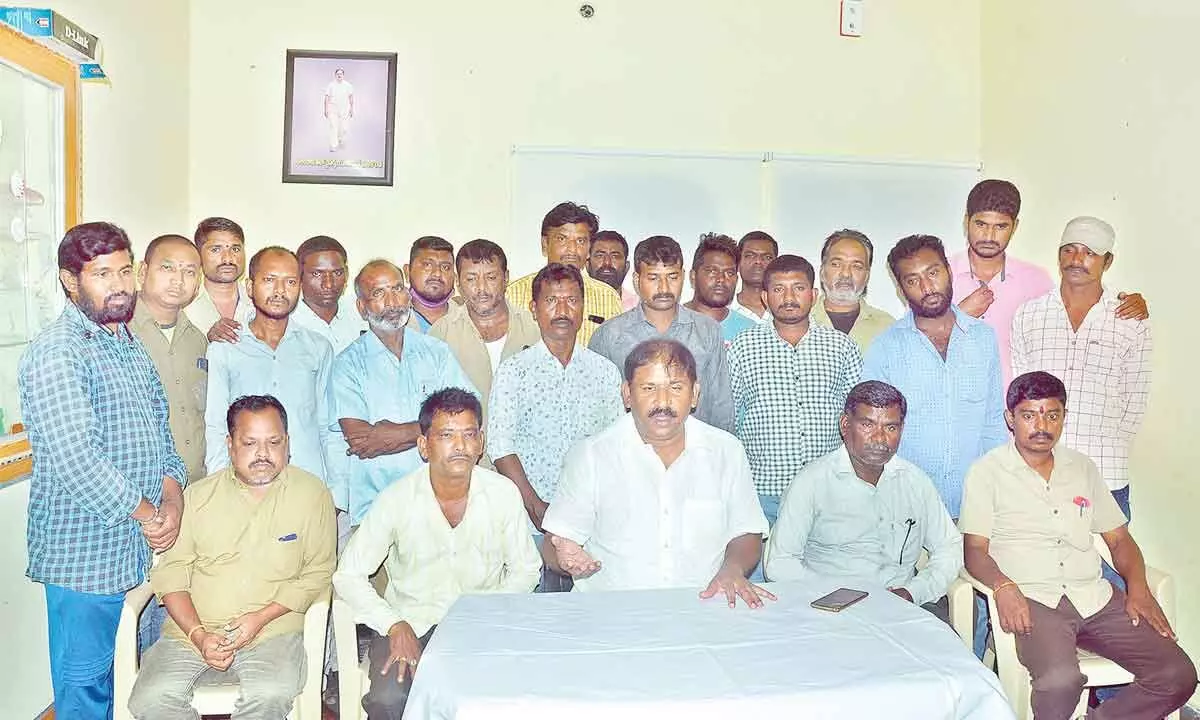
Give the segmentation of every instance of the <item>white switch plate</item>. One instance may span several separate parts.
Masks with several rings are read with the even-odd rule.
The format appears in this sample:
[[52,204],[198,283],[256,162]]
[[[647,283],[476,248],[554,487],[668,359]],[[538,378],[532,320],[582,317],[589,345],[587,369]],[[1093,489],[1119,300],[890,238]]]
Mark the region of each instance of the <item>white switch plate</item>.
[[840,23],[840,34],[845,37],[861,37],[863,29],[864,0],[841,0]]

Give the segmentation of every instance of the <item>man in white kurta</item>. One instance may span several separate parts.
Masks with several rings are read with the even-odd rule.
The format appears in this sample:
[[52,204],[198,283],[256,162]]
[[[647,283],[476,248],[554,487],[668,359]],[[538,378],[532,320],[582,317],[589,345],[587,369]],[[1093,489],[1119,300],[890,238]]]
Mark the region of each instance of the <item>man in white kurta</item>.
[[345,71],[339,67],[335,72],[335,79],[326,86],[324,97],[324,114],[329,127],[329,143],[331,152],[341,149],[344,145],[345,136],[349,128],[350,121],[354,115],[354,89],[352,84],[345,80]]
[[745,452],[735,437],[690,416],[699,394],[695,362],[687,348],[677,341],[659,338],[645,341],[634,347],[625,363],[624,399],[631,411],[605,430],[577,443],[565,460],[558,491],[544,517],[543,526],[550,541],[542,545],[548,565],[571,574],[578,590],[691,587],[702,589],[705,599],[721,592],[732,606],[738,596],[753,608],[774,597],[746,580],[758,563],[767,523],[757,499]]

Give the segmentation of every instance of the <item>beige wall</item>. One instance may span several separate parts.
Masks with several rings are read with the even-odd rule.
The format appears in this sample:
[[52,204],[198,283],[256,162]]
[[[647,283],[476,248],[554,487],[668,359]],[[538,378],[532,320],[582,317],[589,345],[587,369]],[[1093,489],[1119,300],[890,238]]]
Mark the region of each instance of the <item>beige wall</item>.
[[[274,242],[293,246],[310,234],[327,233],[343,239],[353,255],[407,256],[408,245],[420,234],[439,233],[457,243],[480,235],[508,243],[509,153],[513,144],[711,151],[762,150],[969,161],[978,158],[979,106],[978,1],[911,0],[868,7],[866,37],[857,40],[838,37],[838,3],[772,0],[738,3],[682,1],[596,3],[596,17],[583,21],[575,3],[527,0],[481,3],[440,3],[409,0],[296,0],[283,11],[281,3],[208,0],[191,3],[191,218],[224,213],[244,223],[251,247]],[[287,48],[393,51],[399,52],[395,186],[389,189],[280,184],[284,57]]]
[[1200,224],[1200,206],[1194,199],[1200,146],[1196,133],[1200,120],[1200,86],[1195,79],[1195,29],[1200,26],[1200,5],[1191,0],[1168,0],[1153,3],[1122,0],[1060,0],[1056,2],[985,0],[982,20],[983,70],[982,154],[987,174],[1016,180],[1024,195],[1021,223],[1014,245],[1020,253],[1051,265],[1063,224],[1078,213],[1108,218],[1118,230],[1114,266],[1107,277],[1110,287],[1141,290],[1150,301],[1155,345],[1153,390],[1146,423],[1135,444],[1132,471],[1132,529],[1150,562],[1172,573],[1177,581],[1180,636],[1193,657],[1200,657],[1200,547],[1195,534],[1197,436],[1200,432],[1200,416],[1191,405],[1197,347],[1194,258]]

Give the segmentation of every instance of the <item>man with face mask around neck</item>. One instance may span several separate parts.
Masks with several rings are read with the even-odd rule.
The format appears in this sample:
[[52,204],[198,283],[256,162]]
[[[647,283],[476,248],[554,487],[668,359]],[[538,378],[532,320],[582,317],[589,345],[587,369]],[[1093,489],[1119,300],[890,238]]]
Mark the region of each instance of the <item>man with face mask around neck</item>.
[[455,262],[453,245],[441,237],[433,236],[422,236],[412,244],[409,263],[405,265],[404,270],[409,282],[409,287],[411,313],[418,323],[421,332],[428,332],[433,324],[445,316],[449,311],[455,287]]
[[[778,517],[768,542],[764,563],[766,575],[772,581],[803,579],[811,574],[835,579],[851,587],[855,581],[884,587],[911,603],[924,605],[946,620],[949,610],[928,605],[943,597],[962,566],[962,539],[928,476],[913,464],[896,457],[908,404],[896,388],[874,380],[855,385],[848,395],[839,424],[845,445],[808,464],[799,472],[783,496]],[[930,555],[927,565],[919,572],[914,569],[923,549]]]
[[187,519],[176,545],[163,556],[151,572],[151,584],[171,615],[163,636],[144,656],[129,704],[131,714],[140,720],[170,720],[200,717],[190,705],[194,688],[203,682],[236,680],[241,692],[232,717],[249,720],[272,720],[288,714],[304,683],[303,617],[310,605],[328,591],[336,560],[335,520],[330,493],[319,478],[289,464],[288,417],[282,404],[270,395],[241,397],[228,408],[226,447],[231,466],[191,485],[186,492]]
[[292,417],[305,419],[294,427],[290,435],[291,463],[328,482],[325,464],[326,447],[329,443],[327,390],[333,358],[332,346],[325,338],[290,321],[301,294],[299,263],[294,253],[282,247],[268,247],[255,254],[249,262],[247,292],[255,308],[255,316],[239,333],[237,343],[213,342],[208,349],[209,378],[206,414],[206,467],[210,475],[227,466],[229,458],[224,439],[227,429],[223,410],[240,396],[270,394],[277,397]]
[[32,341],[21,358],[17,374],[21,405],[34,456],[27,531],[28,577],[45,586],[50,671],[58,717],[86,720],[104,720],[113,714],[113,659],[117,631],[126,591],[140,584],[151,564],[151,553],[169,549],[178,535],[187,473],[170,437],[167,400],[152,360],[127,327],[135,308],[133,254],[127,233],[109,222],[79,224],[67,232],[58,248],[59,280],[69,299],[61,315]]
[[758,564],[767,523],[756,497],[745,452],[735,437],[690,417],[700,393],[694,357],[679,341],[655,338],[636,345],[625,360],[622,395],[631,412],[603,431],[577,443],[565,459],[557,493],[545,515],[543,555],[550,569],[573,576],[578,591],[650,588],[696,587],[702,600],[717,597],[732,608],[740,597],[748,607],[757,608],[776,597],[747,579]]
[[420,432],[417,418],[422,402],[432,393],[448,387],[474,389],[447,344],[407,327],[411,310],[409,289],[399,268],[389,261],[378,259],[366,263],[355,278],[358,310],[371,328],[336,358],[330,381],[331,412],[330,429],[334,437],[328,459],[333,481],[335,506],[349,514],[340,534],[346,538],[350,526],[359,524],[379,492],[393,482],[417,469],[423,462],[416,448]]

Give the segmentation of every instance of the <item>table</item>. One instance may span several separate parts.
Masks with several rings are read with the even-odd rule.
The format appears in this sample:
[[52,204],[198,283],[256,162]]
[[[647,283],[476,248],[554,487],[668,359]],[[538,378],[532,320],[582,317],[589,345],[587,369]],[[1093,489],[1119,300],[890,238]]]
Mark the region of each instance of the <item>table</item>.
[[804,582],[767,584],[780,600],[761,609],[729,608],[722,598],[702,602],[693,589],[587,593],[463,596],[448,612],[423,655],[408,702],[404,720],[635,720],[658,718],[673,720],[800,718],[807,720],[909,719],[1014,720],[996,678],[964,646],[950,628],[931,615],[880,588],[863,587],[871,596],[838,614],[811,609],[809,603],[840,585],[816,579]]

